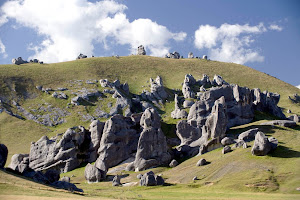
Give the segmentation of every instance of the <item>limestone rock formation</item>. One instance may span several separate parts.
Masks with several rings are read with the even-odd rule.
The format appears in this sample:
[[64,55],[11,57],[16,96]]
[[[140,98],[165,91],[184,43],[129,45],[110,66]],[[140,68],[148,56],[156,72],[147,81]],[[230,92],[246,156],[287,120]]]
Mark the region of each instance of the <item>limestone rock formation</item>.
[[9,168],[15,171],[16,172],[22,173],[26,171],[29,167],[29,155],[27,154],[14,154],[11,159],[11,162],[8,167]]
[[223,146],[230,145],[234,143],[234,140],[232,138],[228,137],[224,137],[221,141],[221,143]]
[[263,125],[276,125],[286,127],[293,127],[297,126],[296,122],[288,120],[272,120],[274,121],[270,121],[263,123],[260,124]]
[[[132,153],[136,151],[138,142],[139,134],[135,129],[136,125],[130,117],[124,117],[121,115],[115,115],[110,119],[106,121],[104,128],[103,133],[98,151],[99,156],[97,160],[99,163],[103,162],[107,169],[108,168],[112,167],[129,158]],[[96,165],[100,169],[100,168]]]
[[299,116],[295,114],[290,116],[286,119],[288,119],[297,123],[300,122],[300,116]]
[[185,77],[182,88],[182,92],[184,96],[184,98],[195,98],[195,93],[191,88],[196,82],[196,81],[192,75],[190,74],[186,74]]
[[253,128],[255,129],[251,129],[241,133],[240,135],[239,133],[238,140],[240,140],[241,142],[241,140],[249,142],[250,141],[254,140],[255,138],[255,136],[259,130],[258,128]]
[[87,56],[81,53],[80,53],[77,58],[78,59],[82,59],[87,58]]
[[143,114],[141,118],[140,124],[143,129],[140,136],[138,143],[137,151],[134,163],[135,169],[137,171],[145,170],[151,167],[158,166],[164,164],[169,164],[170,160],[171,160],[171,156],[168,151],[167,146],[166,138],[164,134],[161,129],[160,118],[157,113],[154,109],[148,108]]
[[257,132],[252,150],[251,151],[253,155],[259,156],[263,156],[268,154],[271,149],[271,145],[268,139],[265,135],[264,133],[259,131],[260,132]]
[[179,95],[175,94],[175,99],[174,97],[175,105],[175,110],[171,112],[171,117],[175,119],[180,119],[187,118],[188,114],[185,110],[180,109],[180,106],[178,96]]
[[189,52],[188,54],[188,58],[194,58],[194,56],[192,52]]
[[26,63],[29,63],[21,58],[23,57],[20,57],[12,59],[12,64],[18,65]]
[[3,168],[5,166],[7,159],[8,151],[7,147],[3,144],[0,144],[0,168]]
[[89,182],[87,183],[100,182],[101,178],[101,170],[96,167],[96,166],[89,163],[88,163],[85,168],[85,171],[84,173],[85,179]]
[[169,167],[171,167],[172,168],[178,166],[179,163],[174,159],[170,162]]
[[112,181],[112,186],[121,186],[122,185],[120,181],[121,177],[122,176],[117,175],[115,176],[114,177]]
[[202,166],[206,164],[207,163],[205,159],[203,158],[199,160],[196,164],[196,166]]
[[225,154],[231,151],[231,147],[229,146],[225,146],[222,150],[222,154]]
[[104,123],[99,121],[100,120],[94,120],[90,125],[89,129],[91,140],[89,150],[90,151],[89,156],[88,162],[91,162],[89,163],[96,161],[98,154],[97,153],[100,146],[100,143],[104,127]]
[[146,55],[146,53],[145,49],[143,45],[140,45],[137,50],[137,55]]
[[180,54],[178,52],[174,51],[173,53],[168,53],[165,57],[167,58],[180,59]]
[[80,165],[80,163],[88,161],[90,156],[89,151],[91,141],[90,134],[83,126],[79,126],[77,127],[69,128],[62,136],[58,136],[50,139],[46,136],[44,136],[39,140],[37,142],[33,142],[31,145],[29,157],[29,167],[34,170],[39,171],[43,170],[54,169],[64,173],[74,169]]
[[144,90],[142,94],[141,95],[142,98],[146,100],[150,101],[154,103],[155,102],[160,101],[161,103],[168,98],[168,95],[165,90],[163,84],[162,78],[160,76],[156,76],[158,77],[154,80],[151,78],[150,77],[150,82],[151,92]]
[[151,171],[148,172],[143,175],[142,176],[139,183],[140,186],[150,186],[163,185],[164,183],[164,179],[160,176],[156,175]]

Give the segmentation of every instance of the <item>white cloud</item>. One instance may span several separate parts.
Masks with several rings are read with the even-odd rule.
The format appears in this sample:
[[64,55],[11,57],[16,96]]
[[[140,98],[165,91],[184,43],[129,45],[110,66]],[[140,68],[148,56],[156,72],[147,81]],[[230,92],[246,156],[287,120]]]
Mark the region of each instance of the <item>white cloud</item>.
[[6,48],[1,39],[0,40],[0,55],[1,53],[3,58],[7,58],[8,56],[6,52]]
[[36,54],[31,57],[40,59],[46,62],[58,62],[75,59],[78,54],[82,53],[89,56],[93,54],[94,44],[99,43],[103,44],[105,48],[109,48],[109,43],[114,43],[122,45],[130,45],[132,53],[141,43],[149,50],[151,55],[161,56],[169,51],[168,41],[172,39],[176,41],[181,41],[185,39],[187,33],[172,33],[164,26],[158,24],[148,19],[138,19],[130,22],[124,13],[127,8],[125,5],[112,1],[106,0],[93,3],[86,0],[70,0],[66,1],[56,0],[14,0],[5,3],[1,8],[3,13],[9,19],[14,19],[21,25],[34,29],[39,34],[46,38],[39,46],[30,45],[29,49],[34,50]]
[[283,28],[275,24],[271,24],[269,27],[270,30],[282,31],[283,29]]
[[296,86],[296,87],[300,89],[300,85]]
[[201,49],[206,48],[209,50],[208,54],[211,59],[216,60],[227,62],[233,62],[241,64],[248,62],[262,62],[265,58],[257,51],[259,50],[251,49],[251,45],[254,41],[253,34],[258,34],[268,31],[262,23],[261,23],[256,26],[251,26],[247,24],[243,25],[236,24],[234,25],[224,23],[218,28],[214,26],[207,25],[203,25],[199,26],[199,29],[195,31],[195,39],[194,43],[196,48]]

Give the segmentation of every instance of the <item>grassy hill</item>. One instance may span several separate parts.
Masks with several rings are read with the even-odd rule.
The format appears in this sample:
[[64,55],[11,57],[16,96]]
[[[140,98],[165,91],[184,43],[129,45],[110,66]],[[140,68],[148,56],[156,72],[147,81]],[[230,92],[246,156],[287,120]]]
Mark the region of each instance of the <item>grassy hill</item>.
[[[59,133],[63,133],[69,127],[80,125],[87,127],[91,121],[82,121],[81,113],[88,114],[93,112],[98,105],[105,110],[108,102],[115,103],[110,94],[96,105],[78,106],[67,106],[73,96],[67,92],[69,100],[56,99],[37,90],[35,86],[40,85],[53,88],[65,87],[72,89],[90,88],[104,91],[100,84],[85,84],[87,80],[98,80],[106,77],[110,82],[118,78],[122,83],[128,82],[131,94],[139,94],[150,85],[149,78],[154,78],[158,75],[162,77],[166,89],[180,89],[185,75],[190,73],[197,79],[201,79],[203,74],[207,74],[212,79],[215,74],[221,75],[227,82],[250,88],[258,88],[279,93],[281,97],[279,104],[285,114],[289,108],[293,113],[300,115],[300,105],[291,101],[287,98],[296,93],[300,94],[299,89],[276,78],[242,65],[195,59],[170,59],[145,56],[116,57],[92,58],[60,63],[39,65],[30,63],[18,66],[14,65],[0,65],[0,96],[5,97],[8,102],[15,100],[24,108],[31,109],[39,105],[49,104],[68,111],[70,115],[66,117],[66,123],[52,127],[46,127],[29,120],[21,120],[4,113],[0,113],[0,142],[6,144],[9,150],[8,166],[12,154],[19,153],[29,153],[30,141],[36,141],[43,135],[53,136]],[[163,175],[171,185],[167,187],[152,187],[148,188],[134,187],[112,188],[110,182],[104,182],[90,185],[85,182],[83,175],[84,167],[68,172],[67,175],[75,175],[72,181],[85,191],[87,196],[103,196],[108,198],[159,199],[181,199],[185,197],[191,199],[222,199],[226,198],[235,199],[287,199],[299,197],[299,192],[295,189],[300,186],[300,130],[299,126],[293,129],[278,127],[260,126],[261,120],[271,119],[273,117],[263,114],[257,114],[254,123],[232,128],[229,132],[234,134],[253,127],[259,127],[269,136],[273,136],[279,140],[279,147],[270,155],[263,157],[255,157],[251,155],[250,149],[237,149],[228,154],[222,155],[219,148],[202,156],[211,163],[202,167],[195,167],[196,162],[201,158],[195,157],[185,161],[175,168],[158,168],[153,170]],[[163,131],[168,136],[174,136],[174,128],[177,121],[170,118],[170,113],[174,108],[173,97],[161,108]],[[30,192],[20,192],[11,188],[13,184],[9,181],[11,175],[0,172],[0,177],[6,177],[6,183],[0,182],[0,194],[8,188],[16,195],[32,196]],[[136,177],[137,173],[130,173],[122,181],[128,182],[137,181]],[[52,193],[41,191],[40,195],[51,195]],[[192,179],[196,175],[200,180],[193,182]],[[73,82],[77,80],[81,80],[81,86]],[[13,105],[9,104],[11,110],[16,111]],[[21,178],[20,182],[28,181]],[[25,183],[19,187],[25,187]],[[34,186],[33,191],[38,189]]]

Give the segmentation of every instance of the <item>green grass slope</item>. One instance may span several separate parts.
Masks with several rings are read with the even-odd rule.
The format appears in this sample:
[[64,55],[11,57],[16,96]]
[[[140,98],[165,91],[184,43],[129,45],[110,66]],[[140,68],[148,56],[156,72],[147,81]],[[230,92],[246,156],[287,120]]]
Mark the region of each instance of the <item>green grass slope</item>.
[[[221,148],[200,156],[211,163],[202,167],[195,167],[196,163],[200,157],[194,157],[183,162],[173,169],[162,167],[153,170],[163,174],[170,186],[166,187],[134,187],[112,188],[110,182],[104,182],[93,184],[87,184],[83,178],[84,166],[66,174],[70,176],[75,175],[72,181],[85,191],[87,197],[97,197],[129,199],[241,199],[294,199],[299,198],[299,192],[295,189],[300,186],[300,130],[299,126],[293,129],[280,127],[260,126],[261,120],[274,118],[265,114],[257,113],[254,123],[232,128],[229,132],[236,134],[253,127],[259,127],[269,136],[273,136],[279,140],[279,147],[270,155],[263,157],[252,156],[249,149],[235,149],[230,154],[221,155]],[[300,92],[299,89],[276,78],[242,65],[195,59],[169,59],[146,56],[129,56],[117,58],[113,57],[97,58],[91,58],[67,62],[41,65],[31,63],[18,66],[14,65],[0,65],[0,96],[10,100],[16,100],[26,109],[33,108],[38,105],[49,103],[56,107],[65,109],[70,100],[55,99],[35,89],[36,84],[51,88],[66,87],[73,89],[79,89],[83,87],[104,91],[99,84],[92,85],[84,84],[86,80],[98,80],[106,77],[110,82],[118,78],[122,83],[128,82],[131,94],[140,94],[145,88],[149,88],[149,78],[154,78],[158,75],[162,77],[165,87],[169,89],[180,89],[185,75],[190,73],[197,79],[201,79],[203,74],[207,74],[212,79],[215,74],[221,75],[226,82],[257,89],[280,93],[281,97],[279,104],[285,114],[289,108],[293,113],[300,115],[300,105],[290,101],[287,97]],[[8,146],[9,152],[8,165],[13,154],[18,153],[29,153],[31,141],[36,141],[43,135],[53,136],[58,133],[62,133],[68,128],[73,126],[82,125],[88,128],[90,121],[82,121],[79,113],[92,113],[98,105],[106,111],[108,102],[115,103],[110,94],[96,105],[76,106],[71,106],[66,110],[71,113],[64,124],[53,127],[46,127],[29,120],[20,120],[5,113],[0,113],[0,142]],[[161,109],[163,123],[162,128],[167,137],[175,135],[175,125],[177,121],[171,118],[170,114],[174,107],[173,99],[171,98]],[[0,194],[9,187],[14,195],[22,194],[29,197],[31,193],[13,191],[11,183],[8,181],[4,183],[0,182]],[[128,182],[137,182],[136,173],[122,172],[127,176],[121,181]],[[82,80],[83,84],[79,86],[73,86],[69,81]],[[11,175],[1,171],[0,175],[8,180]],[[197,176],[200,180],[192,181],[193,176]],[[40,196],[46,195],[42,191]],[[72,97],[71,93],[67,94]]]

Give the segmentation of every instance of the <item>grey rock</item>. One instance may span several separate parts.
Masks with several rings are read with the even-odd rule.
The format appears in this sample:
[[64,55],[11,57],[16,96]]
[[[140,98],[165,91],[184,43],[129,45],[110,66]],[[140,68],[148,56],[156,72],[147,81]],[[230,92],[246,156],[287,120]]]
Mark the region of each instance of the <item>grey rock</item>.
[[199,160],[196,164],[196,166],[202,166],[206,164],[207,163],[205,159],[203,158]]
[[244,142],[243,147],[244,149],[248,148],[248,146],[246,142]]
[[40,90],[41,92],[43,87],[41,85],[37,85],[39,86],[36,86],[36,89]]
[[194,58],[194,56],[192,52],[189,52],[188,54],[188,58]]
[[7,159],[8,154],[8,150],[6,146],[4,144],[0,144],[0,168],[3,168],[5,166]]
[[234,140],[233,139],[229,137],[226,137],[221,140],[221,144],[224,146],[233,144],[234,142]]
[[180,140],[181,142],[180,146],[185,145],[189,145],[193,142],[201,138],[202,134],[201,129],[198,128],[197,125],[196,121],[192,121],[182,120],[178,122],[176,126],[176,134]]
[[225,146],[222,150],[222,154],[225,154],[231,151],[231,147],[229,146]]
[[292,113],[290,109],[289,110],[288,108],[287,113]]
[[121,177],[122,176],[117,175],[115,176],[114,177],[112,181],[112,186],[121,186],[122,185],[120,181]]
[[203,55],[202,59],[208,60],[206,59],[208,59],[206,55]]
[[165,181],[164,180],[161,176],[157,175],[155,176],[156,184],[157,185],[164,185]]
[[264,122],[266,123],[261,123],[261,125],[276,125],[286,127],[293,127],[297,126],[296,122],[295,121],[285,120],[272,120],[274,121]]
[[106,121],[101,139],[100,146],[98,150],[99,156],[97,160],[99,162],[103,162],[107,168],[112,167],[129,158],[132,153],[136,151],[138,142],[139,134],[135,129],[135,124],[130,117],[124,117],[121,115],[115,115],[110,119]]
[[192,181],[199,180],[197,176],[195,176],[195,178],[194,176],[192,180],[194,180]]
[[141,179],[143,175],[142,174],[138,174],[137,177],[139,179]]
[[180,54],[178,52],[174,51],[173,53],[169,53],[164,57],[168,58],[179,59],[180,58]]
[[180,119],[187,118],[188,114],[185,110],[181,110],[180,107],[179,103],[178,96],[179,95],[175,94],[175,99],[174,97],[175,105],[175,110],[171,112],[171,117],[175,119]]
[[65,182],[71,183],[70,182],[70,177],[66,176],[63,176],[60,180],[60,181]]
[[140,135],[137,148],[137,151],[134,163],[136,172],[147,169],[151,167],[158,166],[164,164],[169,164],[170,160],[171,160],[171,156],[168,151],[167,146],[166,138],[164,134],[161,129],[160,119],[157,113],[154,109],[146,109],[142,116],[140,124],[143,129]]
[[151,171],[148,172],[141,176],[139,184],[141,185],[139,186],[149,186],[164,185],[164,180],[161,176],[157,175],[156,175]]
[[155,80],[151,79],[150,78],[151,94],[158,100],[163,100],[167,99],[168,95],[165,90],[163,84],[162,78],[160,76],[156,76],[158,77]]
[[12,59],[12,64],[18,65],[26,63],[29,63],[21,58],[23,57],[20,57]]
[[256,135],[255,138],[254,144],[251,151],[253,155],[260,156],[264,156],[268,154],[271,150],[271,144],[268,139],[265,135],[264,133],[259,131]]
[[233,148],[239,148],[243,147],[244,149],[245,143],[247,145],[245,141],[243,140],[237,140],[237,141],[233,146]]
[[299,116],[295,114],[290,116],[286,119],[288,119],[291,120],[297,123],[300,122],[300,116]]
[[101,178],[101,173],[100,168],[99,170],[96,166],[89,163],[88,163],[85,168],[85,170],[84,175],[86,180],[90,183],[96,182],[100,182]]
[[224,84],[229,84],[227,82],[223,80],[223,78],[219,75],[215,75],[213,80],[213,84],[218,86],[222,86]]
[[58,136],[50,139],[46,136],[44,136],[36,142],[32,142],[30,150],[29,159],[30,160],[29,167],[36,171],[42,171],[52,169],[58,170],[62,173],[64,173],[74,169],[79,166],[81,162],[87,162],[89,157],[89,145],[91,141],[89,133],[81,126],[77,127],[69,128],[62,136]]
[[238,137],[238,140],[248,141],[247,142],[251,141],[255,139],[255,136],[259,130],[258,128],[253,128],[255,129],[251,129],[241,133]]
[[100,79],[99,82],[102,87],[112,87],[111,83],[106,79]]
[[133,162],[129,163],[125,168],[125,171],[134,171],[135,170],[134,163],[135,162]]
[[81,53],[80,53],[77,58],[78,59],[82,59],[87,58],[87,56]]
[[17,172],[21,173],[25,172],[28,168],[28,162],[27,160],[29,156],[28,154],[14,154],[11,159],[11,162],[8,167],[9,168]]
[[146,55],[146,53],[145,49],[143,45],[140,45],[137,50],[137,55]]
[[99,121],[100,120],[94,120],[90,125],[89,129],[90,133],[91,140],[89,149],[90,153],[89,157],[88,162],[91,162],[89,163],[96,161],[98,153],[97,155],[97,153],[100,146],[100,143],[104,127],[104,123]]
[[174,159],[170,162],[169,167],[171,167],[172,168],[177,166],[179,163]]
[[194,101],[189,100],[185,100],[183,103],[183,107],[186,108],[190,108],[194,103]]

